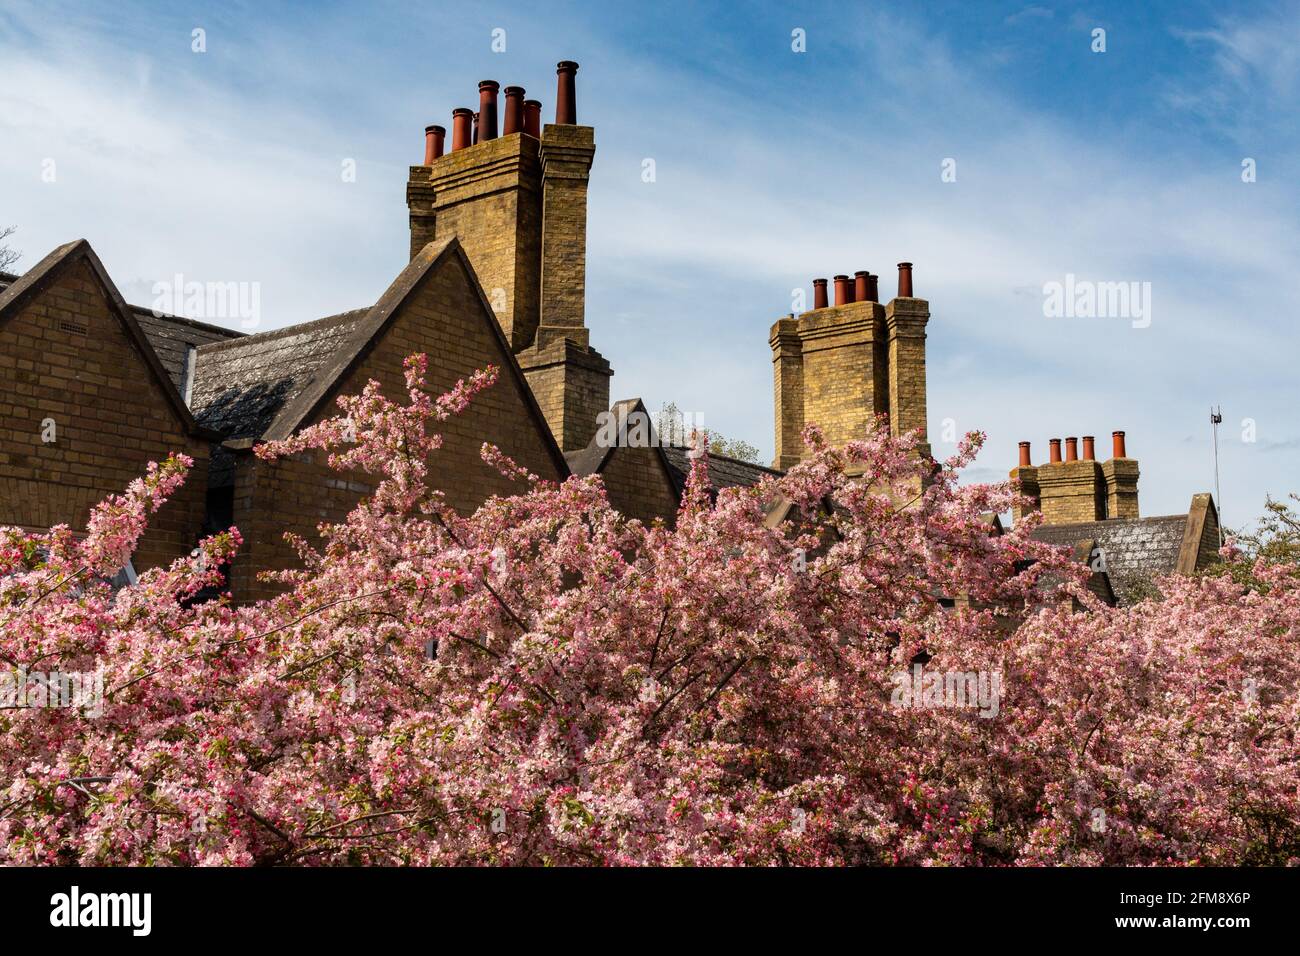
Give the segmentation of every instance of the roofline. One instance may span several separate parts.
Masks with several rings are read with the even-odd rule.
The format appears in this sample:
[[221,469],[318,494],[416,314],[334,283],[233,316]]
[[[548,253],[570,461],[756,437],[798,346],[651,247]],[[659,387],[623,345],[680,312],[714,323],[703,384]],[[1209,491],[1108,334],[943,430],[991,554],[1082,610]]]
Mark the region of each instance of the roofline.
[[134,317],[133,308],[126,303],[88,241],[82,238],[57,247],[0,293],[0,327],[2,327],[26,305],[50,286],[65,267],[81,259],[89,265],[112,309],[116,312],[176,414],[187,434],[207,440],[219,440],[219,433],[198,424],[184,403],[145,334]]
[[248,333],[185,317],[164,313],[142,306],[127,304],[133,313],[206,331],[219,333],[233,340],[248,338]]
[[[432,271],[449,256],[454,256],[462,265],[503,355],[503,372],[513,378],[542,436],[543,442],[557,467],[562,480],[572,473],[491,308],[490,303],[458,239],[454,236],[440,243],[433,241],[420,250],[368,312],[333,364],[314,375],[307,387],[281,409],[263,434],[262,441],[275,441],[287,438],[329,401],[349,374],[357,368],[391,324],[406,301]],[[285,328],[285,332],[303,329],[300,325]],[[228,343],[213,343],[220,348]]]

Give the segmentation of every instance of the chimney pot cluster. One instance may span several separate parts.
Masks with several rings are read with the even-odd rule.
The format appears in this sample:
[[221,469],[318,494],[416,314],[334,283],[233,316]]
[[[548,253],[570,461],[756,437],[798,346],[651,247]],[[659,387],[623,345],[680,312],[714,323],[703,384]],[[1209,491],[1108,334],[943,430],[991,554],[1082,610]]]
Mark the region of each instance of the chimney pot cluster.
[[[1082,438],[1082,461],[1096,461],[1095,436],[1085,434]],[[1064,438],[1065,448],[1064,461],[1069,462],[1080,460],[1079,449],[1077,436]],[[1114,431],[1113,436],[1113,458],[1126,458],[1125,431]],[[1062,461],[1062,439],[1054,438],[1049,440],[1049,463],[1058,463]],[[1032,460],[1030,454],[1031,442],[1021,441],[1019,445],[1019,467],[1032,467]]]
[[[505,99],[500,136],[523,133],[537,138],[541,136],[541,101],[525,99],[526,90],[519,86],[508,86],[502,89],[496,80],[484,80],[479,83],[479,108],[477,112],[463,107],[453,110],[451,151],[455,152],[481,142],[498,138],[498,92],[504,93]],[[574,61],[561,61],[557,66],[556,124],[576,125],[576,87],[575,76],[579,66]],[[425,166],[443,155],[444,127],[430,125],[426,130]]]
[[[859,302],[878,302],[878,276],[864,270],[859,270],[851,277],[842,274],[833,277],[835,305],[839,306]],[[816,277],[813,281],[814,293],[814,309],[826,308],[829,304],[827,293],[828,279]]]

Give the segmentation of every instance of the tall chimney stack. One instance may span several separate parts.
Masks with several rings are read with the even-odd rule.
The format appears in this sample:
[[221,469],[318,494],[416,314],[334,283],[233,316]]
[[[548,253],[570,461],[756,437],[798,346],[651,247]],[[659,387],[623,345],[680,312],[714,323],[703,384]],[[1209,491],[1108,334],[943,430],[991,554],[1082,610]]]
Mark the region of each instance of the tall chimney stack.
[[500,87],[498,81],[484,80],[479,83],[480,100],[478,141],[483,142],[497,138],[498,134],[497,111],[497,98]]
[[540,118],[542,105],[539,100],[524,100],[524,119],[523,131],[527,134],[536,138],[540,138],[541,132]]
[[424,165],[428,166],[443,155],[446,129],[438,125],[431,125],[425,128],[426,138]]
[[525,93],[524,87],[514,86],[508,86],[503,90],[505,101],[502,130],[502,135],[509,135],[523,131],[523,104]]
[[898,292],[897,294],[899,298],[908,298],[913,297],[913,287],[912,274],[913,264],[909,262],[900,262],[898,265]]
[[556,125],[577,125],[576,106],[575,74],[580,66],[575,62],[566,60],[557,63],[557,80]]

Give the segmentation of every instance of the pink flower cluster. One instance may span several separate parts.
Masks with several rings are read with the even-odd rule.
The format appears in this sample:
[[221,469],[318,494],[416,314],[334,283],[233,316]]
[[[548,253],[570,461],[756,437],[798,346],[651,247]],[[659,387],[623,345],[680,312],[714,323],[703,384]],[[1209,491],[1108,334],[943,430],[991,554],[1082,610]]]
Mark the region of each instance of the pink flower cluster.
[[[1300,582],[1293,567],[1257,567],[1263,586],[1246,590],[1225,577],[1166,579],[1162,597],[1123,611],[1096,605],[1066,554],[1030,540],[1030,522],[994,536],[986,517],[1016,500],[1007,486],[957,484],[982,439],[973,434],[951,460],[936,464],[882,431],[832,450],[810,429],[811,460],[756,486],[707,494],[707,453],[695,461],[675,529],[627,520],[610,507],[599,477],[543,482],[488,445],[483,458],[520,486],[463,517],[428,482],[441,440],[435,429],[496,379],[491,368],[436,399],[424,389],[424,357],[408,360],[406,404],[390,402],[375,384],[340,403],[341,416],[257,451],[266,458],[320,448],[335,467],[376,475],[379,485],[343,522],[325,527],[278,599],[241,607],[211,593],[241,545],[236,529],[203,541],[197,553],[114,593],[104,579],[120,567],[191,463],[174,457],[95,510],[83,541],[61,527],[38,537],[0,528],[0,668],[106,672],[101,716],[56,709],[0,709],[0,863],[157,864],[1235,864],[1299,859]],[[931,673],[998,673],[1003,696],[994,718],[973,708],[894,706],[890,691],[915,658]]]

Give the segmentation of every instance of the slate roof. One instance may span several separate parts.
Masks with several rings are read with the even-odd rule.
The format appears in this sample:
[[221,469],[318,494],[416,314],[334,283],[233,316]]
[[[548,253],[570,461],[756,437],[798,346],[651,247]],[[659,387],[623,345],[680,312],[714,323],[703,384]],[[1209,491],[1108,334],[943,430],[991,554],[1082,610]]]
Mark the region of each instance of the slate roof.
[[[784,472],[726,456],[710,453],[708,457],[708,477],[714,492],[727,487],[747,487],[757,484],[765,476],[780,477]],[[665,447],[663,451],[669,465],[669,469],[679,496],[684,492],[692,462],[688,455],[688,449],[683,447]]]
[[183,395],[185,388],[185,369],[188,350],[212,343],[245,337],[244,333],[182,317],[155,313],[151,310],[138,306],[129,306],[137,322],[149,341],[177,391]]
[[1054,544],[1075,547],[1080,541],[1095,540],[1104,557],[1106,571],[1115,594],[1121,604],[1130,604],[1141,599],[1146,585],[1153,577],[1173,572],[1177,565],[1188,518],[1186,514],[1145,518],[1108,520],[1039,526],[1032,534],[1035,539]]
[[201,345],[197,350],[191,406],[198,422],[221,433],[228,439],[261,438],[284,407],[302,393],[360,327],[370,309],[359,309],[272,331]]

